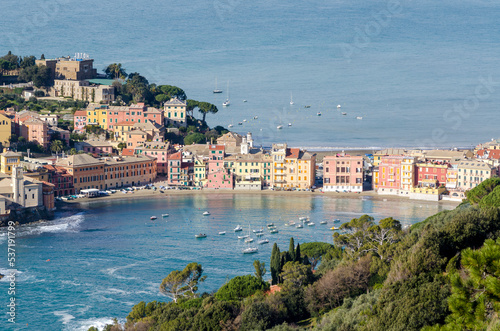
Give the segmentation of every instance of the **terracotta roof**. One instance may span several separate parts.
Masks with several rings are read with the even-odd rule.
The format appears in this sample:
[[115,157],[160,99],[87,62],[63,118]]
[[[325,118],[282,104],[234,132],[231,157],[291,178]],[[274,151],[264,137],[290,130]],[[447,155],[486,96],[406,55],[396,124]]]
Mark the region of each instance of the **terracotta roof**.
[[500,150],[498,149],[488,149],[486,150],[482,149],[484,150],[479,150],[477,153],[478,156],[482,157],[486,154],[485,153],[487,154],[487,159],[494,159],[499,160],[500,158]]
[[134,154],[135,149],[134,151],[134,149],[124,148],[122,151],[121,155],[124,156],[133,156]]
[[224,145],[209,145],[209,150],[219,150],[224,151],[225,147]]
[[168,156],[170,157],[167,158],[172,159],[176,159],[181,160],[182,158],[182,153],[180,152],[175,153]]
[[123,122],[120,122],[112,125],[117,126],[132,126],[136,123],[132,121],[129,122],[125,121],[121,121]]
[[287,148],[286,153],[286,158],[299,158],[300,153],[300,149],[298,148]]
[[74,115],[75,116],[87,116],[87,112],[83,110],[79,110],[75,112]]

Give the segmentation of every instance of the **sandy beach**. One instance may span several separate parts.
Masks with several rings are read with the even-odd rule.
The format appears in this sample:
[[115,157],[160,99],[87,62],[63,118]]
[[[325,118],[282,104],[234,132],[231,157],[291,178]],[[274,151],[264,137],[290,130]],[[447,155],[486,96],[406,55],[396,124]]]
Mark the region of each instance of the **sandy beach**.
[[303,191],[282,191],[264,190],[258,191],[236,190],[222,190],[214,189],[192,190],[176,190],[174,189],[158,191],[144,189],[130,192],[125,194],[120,191],[110,195],[94,198],[80,198],[59,203],[65,204],[88,203],[120,199],[159,199],[166,198],[170,196],[189,195],[230,194],[275,195],[290,196],[304,196],[317,196],[321,195],[346,199],[371,199],[385,201],[397,201],[404,200],[413,201],[420,204],[424,203],[443,204],[455,206],[461,202],[447,201],[438,201],[440,202],[421,200],[411,200],[405,197],[399,196],[383,195],[379,195],[373,191],[366,191],[361,193],[327,192],[324,193],[318,190],[313,192]]

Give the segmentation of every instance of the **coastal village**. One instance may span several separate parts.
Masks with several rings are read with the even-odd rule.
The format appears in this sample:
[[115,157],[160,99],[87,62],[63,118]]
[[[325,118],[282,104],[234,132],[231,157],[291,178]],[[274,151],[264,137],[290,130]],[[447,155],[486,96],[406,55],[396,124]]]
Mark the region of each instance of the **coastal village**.
[[[53,98],[69,98],[86,102],[86,107],[74,110],[66,119],[71,122],[71,130],[59,127],[60,119],[58,115],[8,107],[0,110],[0,141],[4,150],[0,155],[0,214],[6,219],[12,211],[27,209],[55,211],[55,201],[114,194],[118,190],[126,191],[140,187],[150,187],[161,181],[163,189],[224,190],[252,191],[264,190],[287,191],[346,192],[360,193],[369,190],[381,195],[393,195],[432,201],[447,200],[460,201],[465,198],[465,193],[487,179],[497,175],[500,163],[500,142],[494,140],[477,146],[474,150],[421,150],[387,149],[357,155],[344,152],[317,153],[277,142],[268,148],[257,147],[250,132],[244,135],[226,130],[206,143],[184,145],[167,138],[186,130],[190,119],[187,101],[176,97],[163,101],[161,107],[151,107],[142,102],[125,105],[112,105],[116,98],[113,80],[99,77],[90,57],[36,60],[36,65],[48,67],[55,84],[42,90],[43,94]],[[35,144],[48,153],[17,152],[13,136]],[[49,153],[54,139],[62,141],[65,146],[75,146],[71,153],[61,151]],[[22,94],[26,98],[36,98],[38,89],[29,84],[24,84]],[[70,142],[72,134],[82,135],[85,139]],[[3,85],[0,89],[9,90],[13,86]]]

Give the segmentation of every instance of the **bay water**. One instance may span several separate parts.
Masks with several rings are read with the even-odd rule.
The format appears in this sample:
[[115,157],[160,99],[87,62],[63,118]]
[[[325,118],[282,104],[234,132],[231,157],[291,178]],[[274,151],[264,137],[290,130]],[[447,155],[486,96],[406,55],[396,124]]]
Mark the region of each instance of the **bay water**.
[[[281,250],[287,250],[290,238],[299,243],[318,241],[333,243],[331,228],[364,214],[372,215],[377,221],[390,215],[405,225],[420,221],[442,210],[451,209],[454,205],[406,200],[374,199],[370,197],[340,198],[333,196],[309,196],[242,194],[221,194],[182,195],[138,200],[128,199],[97,202],[67,206],[58,213],[56,219],[48,223],[21,226],[16,229],[16,282],[17,322],[14,326],[6,322],[7,316],[2,312],[1,328],[25,330],[86,330],[93,325],[102,327],[116,316],[122,323],[133,305],[141,301],[169,300],[159,292],[160,282],[173,270],[180,270],[192,261],[202,264],[207,279],[200,287],[200,292],[213,292],[228,280],[238,275],[252,274],[255,258],[265,263],[268,270],[273,242],[277,242]],[[241,253],[248,246],[236,236],[248,234],[249,229],[258,253],[250,255]],[[284,224],[308,215],[315,225],[300,229]],[[256,245],[258,239],[252,231],[262,228],[270,244]],[[0,252],[7,252],[7,229],[0,229]],[[6,277],[0,281],[0,293],[7,293],[10,281]],[[0,273],[8,274],[7,258],[0,259]],[[267,224],[273,222],[280,232],[271,235],[267,229]],[[197,233],[207,233],[207,238],[195,239]],[[239,224],[245,230],[236,233],[232,230]],[[203,216],[203,211],[210,211],[210,216]],[[327,220],[329,224],[321,225],[321,220]],[[333,223],[333,219],[340,219],[341,223]],[[151,221],[150,216],[157,216],[157,220]],[[222,231],[226,231],[226,235],[218,235]],[[8,303],[2,299],[2,306]],[[160,216],[169,213],[168,217]]]

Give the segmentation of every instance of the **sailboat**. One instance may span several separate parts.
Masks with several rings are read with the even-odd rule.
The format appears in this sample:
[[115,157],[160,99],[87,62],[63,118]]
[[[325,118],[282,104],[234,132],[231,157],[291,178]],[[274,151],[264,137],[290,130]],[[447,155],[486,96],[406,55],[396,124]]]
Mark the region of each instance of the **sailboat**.
[[292,91],[291,94],[290,105],[294,105],[292,94]]
[[229,81],[227,84],[227,97],[226,101],[224,101],[222,105],[225,107],[229,106],[230,105],[229,94]]
[[215,90],[214,88],[213,93],[222,93],[223,91],[217,88],[217,78],[215,78]]
[[[256,253],[260,250],[256,247],[247,246],[249,247],[247,248],[246,248],[242,251],[244,255],[245,254],[251,254]],[[245,239],[245,243],[248,244],[249,244],[254,241],[252,240],[254,239],[250,238],[250,223],[248,226],[248,234]]]

